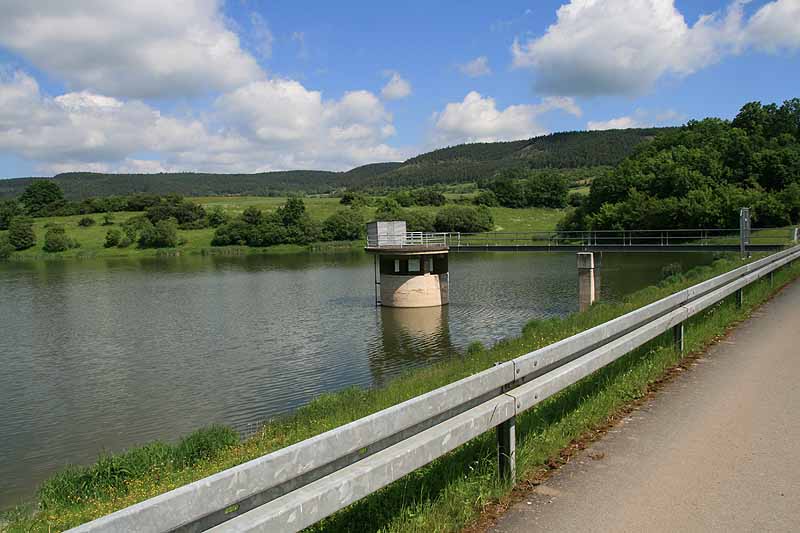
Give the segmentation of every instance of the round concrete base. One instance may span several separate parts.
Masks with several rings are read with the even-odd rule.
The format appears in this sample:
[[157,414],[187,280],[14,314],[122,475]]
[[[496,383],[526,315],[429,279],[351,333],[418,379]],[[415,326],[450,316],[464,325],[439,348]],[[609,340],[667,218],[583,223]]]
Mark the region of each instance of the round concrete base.
[[406,308],[421,307],[429,307],[445,305],[449,303],[448,289],[449,273],[435,274],[426,273],[422,275],[397,275],[381,274],[380,283],[381,305],[389,307],[402,307]]

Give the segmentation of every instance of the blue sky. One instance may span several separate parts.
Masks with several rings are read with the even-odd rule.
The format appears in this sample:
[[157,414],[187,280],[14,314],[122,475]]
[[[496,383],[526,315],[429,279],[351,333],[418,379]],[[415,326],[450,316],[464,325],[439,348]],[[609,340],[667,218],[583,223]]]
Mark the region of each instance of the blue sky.
[[707,116],[732,117],[746,101],[778,102],[800,95],[800,0],[751,1],[603,0],[474,2],[306,2],[239,0],[182,0],[168,3],[152,0],[124,3],[89,0],[60,3],[32,0],[13,0],[4,4],[0,27],[0,177],[50,174],[70,170],[145,172],[185,170],[224,172],[250,172],[296,168],[345,169],[368,162],[402,159],[433,148],[457,143],[525,138],[554,131],[678,124]]

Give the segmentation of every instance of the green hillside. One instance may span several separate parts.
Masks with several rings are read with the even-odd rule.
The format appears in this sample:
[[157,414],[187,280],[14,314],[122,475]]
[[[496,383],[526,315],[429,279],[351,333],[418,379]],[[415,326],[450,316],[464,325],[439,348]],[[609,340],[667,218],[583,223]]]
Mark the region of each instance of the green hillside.
[[[188,196],[250,195],[269,196],[301,191],[310,194],[323,193],[342,188],[383,188],[472,182],[491,177],[499,170],[510,167],[570,169],[614,165],[632,153],[639,144],[652,138],[665,128],[638,129],[557,133],[521,141],[464,144],[437,150],[414,157],[402,163],[378,163],[361,166],[346,172],[303,170],[242,174],[179,173],[139,174],[107,174],[83,172],[64,173],[53,177],[68,199],[130,194],[138,192],[160,194],[175,193]],[[0,180],[0,199],[18,196],[36,177]]]

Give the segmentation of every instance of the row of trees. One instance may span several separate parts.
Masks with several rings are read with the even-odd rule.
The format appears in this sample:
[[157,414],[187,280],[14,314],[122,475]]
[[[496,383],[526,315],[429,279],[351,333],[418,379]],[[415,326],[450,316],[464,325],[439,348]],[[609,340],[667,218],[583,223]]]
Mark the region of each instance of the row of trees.
[[781,226],[800,221],[800,98],[784,102],[781,106],[754,102],[746,104],[732,121],[712,118],[690,122],[684,127],[660,135],[612,170],[594,180],[585,203],[569,215],[561,224],[562,229],[611,229],[708,228],[732,228],[738,225],[738,207],[750,207],[754,223],[762,227]]

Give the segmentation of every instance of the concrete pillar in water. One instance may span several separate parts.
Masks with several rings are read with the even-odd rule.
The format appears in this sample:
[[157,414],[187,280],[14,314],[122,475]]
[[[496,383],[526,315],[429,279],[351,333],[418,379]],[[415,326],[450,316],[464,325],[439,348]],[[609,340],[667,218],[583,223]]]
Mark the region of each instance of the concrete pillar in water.
[[583,311],[589,308],[594,302],[596,298],[595,287],[595,273],[594,254],[591,252],[578,252],[577,255],[579,302],[579,310]]
[[602,251],[594,254],[594,287],[595,301],[599,301],[601,297],[602,270],[603,256]]
[[449,301],[449,287],[448,246],[443,239],[433,239],[434,236],[418,233],[407,233],[405,221],[380,221],[367,224],[367,251],[376,255],[377,268],[376,277],[380,305],[388,307],[429,307],[447,305]]

